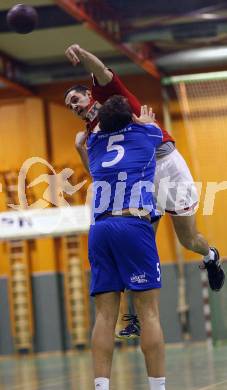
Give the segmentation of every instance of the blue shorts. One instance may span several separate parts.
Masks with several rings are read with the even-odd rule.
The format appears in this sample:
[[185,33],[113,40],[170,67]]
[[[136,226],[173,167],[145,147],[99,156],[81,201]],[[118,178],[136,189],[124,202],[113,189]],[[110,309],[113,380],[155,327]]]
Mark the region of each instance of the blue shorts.
[[91,267],[91,279],[90,294],[93,296],[99,293],[121,291],[125,289],[137,291],[142,291],[161,287],[161,283],[160,264],[156,246],[153,228],[150,222],[137,217],[125,216],[107,216],[97,221],[90,228],[88,245],[89,251],[89,259]]

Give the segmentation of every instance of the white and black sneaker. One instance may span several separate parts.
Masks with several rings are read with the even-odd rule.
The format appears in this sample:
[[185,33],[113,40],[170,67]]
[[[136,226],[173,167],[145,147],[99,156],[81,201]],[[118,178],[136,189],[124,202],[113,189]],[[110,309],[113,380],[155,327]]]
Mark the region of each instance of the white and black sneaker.
[[122,318],[123,321],[126,321],[130,323],[115,336],[119,339],[134,339],[140,337],[140,324],[137,316],[135,315],[128,314],[124,314]]
[[225,280],[225,274],[220,262],[220,258],[219,253],[217,249],[213,247],[210,247],[210,250],[213,251],[214,255],[214,259],[206,262],[204,260],[199,269],[206,269],[207,271],[210,288],[214,291],[220,291],[220,290],[224,284]]

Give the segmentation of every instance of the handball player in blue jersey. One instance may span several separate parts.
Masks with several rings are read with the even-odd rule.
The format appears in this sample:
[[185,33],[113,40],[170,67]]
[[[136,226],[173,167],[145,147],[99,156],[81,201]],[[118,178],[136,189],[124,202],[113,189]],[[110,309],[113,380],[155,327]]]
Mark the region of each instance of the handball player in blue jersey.
[[162,133],[159,127],[154,123],[149,125],[134,123],[132,111],[126,98],[119,96],[113,96],[105,102],[99,111],[99,129],[91,133],[87,141],[87,146],[89,161],[89,168],[93,181],[93,218],[89,234],[89,259],[91,266],[91,295],[95,296],[96,312],[96,318],[92,338],[92,348],[95,378],[95,388],[102,390],[108,390],[114,344],[115,328],[119,313],[120,293],[126,289],[132,291],[135,307],[141,323],[141,347],[145,357],[150,389],[155,390],[165,390],[164,365],[164,343],[160,324],[158,303],[161,280],[160,266],[152,223],[157,217],[153,197],[154,187],[153,183],[155,170],[155,151],[162,141]]

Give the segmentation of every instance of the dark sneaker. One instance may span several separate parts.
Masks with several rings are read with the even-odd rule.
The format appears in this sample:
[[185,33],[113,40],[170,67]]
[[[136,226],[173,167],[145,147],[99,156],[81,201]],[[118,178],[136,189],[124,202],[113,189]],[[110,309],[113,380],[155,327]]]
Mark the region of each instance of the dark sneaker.
[[125,314],[122,318],[123,321],[128,321],[129,323],[128,325],[117,334],[116,335],[117,338],[122,339],[132,339],[136,338],[140,336],[140,324],[138,319],[136,315]]
[[208,262],[203,262],[201,266],[199,267],[202,269],[206,269],[208,274],[208,278],[210,287],[213,291],[219,291],[222,287],[224,284],[225,278],[225,274],[220,262],[220,258],[219,253],[217,249],[213,247],[209,248],[214,252],[215,256],[215,259]]

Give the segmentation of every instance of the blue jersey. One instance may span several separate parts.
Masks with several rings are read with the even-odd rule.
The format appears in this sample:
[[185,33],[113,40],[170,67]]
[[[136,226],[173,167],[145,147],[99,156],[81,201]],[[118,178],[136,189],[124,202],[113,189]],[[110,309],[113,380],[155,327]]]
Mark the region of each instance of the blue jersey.
[[132,123],[126,127],[116,132],[99,131],[91,134],[87,142],[87,148],[89,160],[89,167],[91,175],[93,179],[93,215],[94,219],[107,212],[133,208],[144,208],[150,212],[151,217],[157,216],[153,197],[154,189],[153,183],[156,163],[155,158],[155,150],[162,142],[162,133],[160,129],[156,124],[142,125]]

